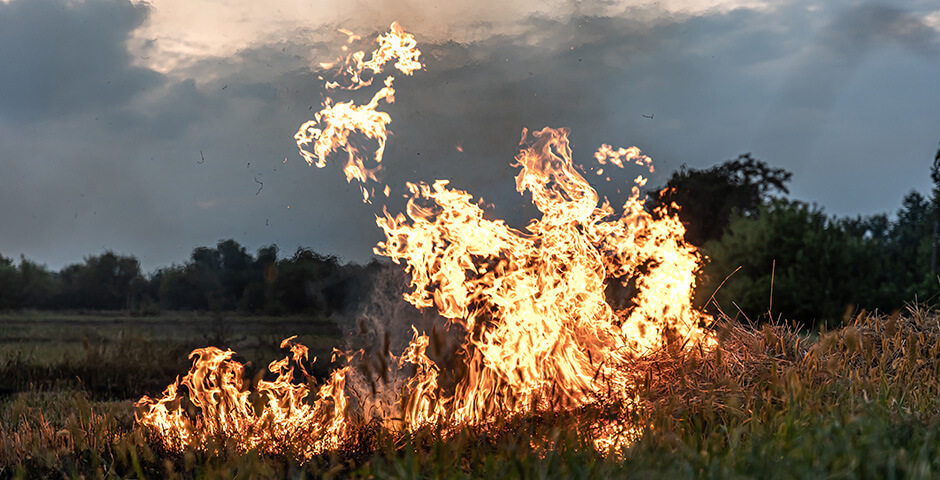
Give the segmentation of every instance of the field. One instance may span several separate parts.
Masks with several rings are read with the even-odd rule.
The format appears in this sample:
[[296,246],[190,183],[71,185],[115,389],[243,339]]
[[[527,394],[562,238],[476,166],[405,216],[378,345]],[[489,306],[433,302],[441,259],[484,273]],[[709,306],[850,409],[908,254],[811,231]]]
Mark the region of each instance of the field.
[[[635,388],[640,408],[621,409],[609,404],[562,413],[536,412],[525,418],[496,419],[489,425],[447,430],[428,429],[406,434],[364,425],[343,449],[305,461],[289,456],[237,451],[224,441],[180,452],[169,451],[134,423],[133,402],[145,394],[154,395],[189,367],[188,351],[211,344],[235,349],[243,360],[259,366],[284,355],[277,347],[281,339],[296,333],[319,359],[312,373],[325,376],[331,347],[343,345],[340,330],[327,319],[225,316],[181,314],[146,317],[107,315],[29,313],[0,315],[0,478],[679,478],[940,478],[940,316],[915,307],[901,316],[861,316],[841,329],[808,338],[784,326],[746,327],[726,321],[719,326],[720,347],[711,352],[694,349],[662,351],[635,364],[648,378]],[[638,439],[613,451],[597,451],[592,442],[597,424],[628,422],[637,426]]]

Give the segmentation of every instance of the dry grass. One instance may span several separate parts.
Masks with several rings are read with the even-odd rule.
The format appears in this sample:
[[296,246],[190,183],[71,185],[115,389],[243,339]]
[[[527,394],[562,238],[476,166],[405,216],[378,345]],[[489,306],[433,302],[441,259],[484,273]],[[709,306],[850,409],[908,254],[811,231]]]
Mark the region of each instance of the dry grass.
[[[637,361],[634,367],[643,375],[634,389],[642,408],[626,410],[608,404],[560,414],[550,412],[446,432],[431,428],[408,435],[386,432],[374,425],[362,425],[345,449],[302,463],[288,455],[266,456],[255,452],[241,453],[223,441],[183,453],[166,452],[133,425],[131,408],[127,402],[91,402],[83,391],[20,392],[0,401],[0,477],[91,476],[213,478],[254,477],[503,478],[599,478],[631,476],[645,478],[801,478],[825,476],[835,478],[932,478],[940,475],[940,315],[914,308],[904,315],[861,315],[848,326],[810,338],[784,325],[749,327],[723,320],[717,326],[721,347],[711,352],[695,348],[678,351],[664,350]],[[591,449],[593,428],[599,422],[627,422],[640,427],[640,439],[611,453]]]

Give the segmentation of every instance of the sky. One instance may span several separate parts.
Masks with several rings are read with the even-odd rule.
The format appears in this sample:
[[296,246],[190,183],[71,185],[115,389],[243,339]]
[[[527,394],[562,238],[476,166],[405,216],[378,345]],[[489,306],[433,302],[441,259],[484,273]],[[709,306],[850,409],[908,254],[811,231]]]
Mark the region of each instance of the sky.
[[[791,198],[820,204],[831,215],[894,214],[909,191],[930,192],[929,170],[940,141],[940,0],[902,2],[677,0],[650,3],[614,0],[593,1],[269,0],[0,0],[0,255],[17,260],[22,256],[55,270],[106,251],[136,256],[145,272],[184,262],[195,247],[233,238],[252,252],[274,243],[286,257],[302,246],[349,261],[366,262],[383,233],[373,223],[383,204],[362,204],[358,187],[345,183],[338,157],[322,170],[307,165],[297,150],[292,134],[321,107],[325,94],[320,63],[337,59],[347,38],[340,27],[372,39],[396,21],[417,38],[425,69],[396,80],[396,103],[384,109],[393,117],[382,177],[394,193],[387,210],[400,212],[405,182],[445,179],[491,204],[487,213],[521,225],[534,211],[515,190],[512,163],[523,128],[570,127],[576,164],[593,165],[592,153],[599,145],[638,146],[657,166],[648,184],[659,187],[678,167],[706,168],[745,153],[792,172]],[[611,181],[622,185],[643,171],[628,171]],[[617,205],[617,190],[606,184],[601,191]]]

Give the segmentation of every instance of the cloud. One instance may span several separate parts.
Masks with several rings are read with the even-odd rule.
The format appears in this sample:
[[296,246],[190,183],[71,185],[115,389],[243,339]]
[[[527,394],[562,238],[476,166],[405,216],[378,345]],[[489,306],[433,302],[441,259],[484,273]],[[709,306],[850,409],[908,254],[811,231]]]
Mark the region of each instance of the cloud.
[[538,17],[560,21],[581,16],[616,17],[627,11],[638,20],[648,19],[652,14],[682,17],[721,13],[743,8],[762,9],[775,2],[752,0],[665,0],[652,3],[645,0],[583,0],[576,2],[561,0],[469,1],[395,0],[270,0],[263,2],[231,2],[221,9],[216,0],[149,0],[153,6],[151,20],[134,34],[137,42],[150,42],[160,71],[167,72],[188,64],[195,58],[228,57],[256,45],[293,39],[320,40],[341,27],[366,35],[386,29],[392,21],[398,21],[409,31],[420,32],[422,43],[437,43],[451,41],[467,44],[487,40],[496,35],[517,35],[527,30],[523,24],[529,18]]
[[[832,110],[852,85],[869,83],[865,77],[876,74],[868,70],[874,65],[884,66],[898,64],[898,71],[908,71],[907,57],[917,58],[926,65],[940,65],[940,31],[930,25],[927,12],[911,10],[886,3],[841,4],[835,3],[813,10],[803,17],[815,27],[807,31],[806,39],[788,54],[777,58],[767,70],[779,75],[780,81],[772,108],[762,123],[762,129],[755,144],[756,148],[776,152],[781,157],[792,157],[796,168],[803,168],[812,157],[806,153],[813,151],[821,140],[825,143],[826,121],[844,122],[838,129],[843,132],[847,126],[859,127],[864,120],[841,118]],[[871,91],[864,94],[873,99],[888,93]],[[795,10],[790,18],[800,18]],[[891,84],[882,80],[883,87]],[[896,101],[905,101],[901,95]]]
[[829,14],[830,20],[821,26],[819,31],[793,60],[790,77],[783,89],[783,95],[790,104],[805,105],[824,109],[832,102],[838,89],[847,82],[862,62],[881,50],[895,49],[920,55],[932,63],[940,60],[940,33],[929,25],[923,16],[918,16],[894,6],[869,3],[836,8]]
[[[324,93],[316,62],[334,59],[347,37],[336,31],[348,9],[334,9],[319,23],[279,18],[276,6],[299,8],[289,0],[278,0],[264,10],[268,23],[253,25],[254,18],[235,8],[207,27],[208,39],[189,38],[189,25],[159,23],[167,14],[206,19],[202,0],[170,7],[166,0],[155,0],[152,8],[105,0],[16,0],[0,6],[0,51],[16,71],[0,70],[0,95],[16,93],[16,101],[0,101],[0,161],[11,184],[0,190],[0,204],[21,206],[0,211],[0,223],[9,227],[0,241],[0,252],[9,257],[21,253],[57,268],[105,248],[137,255],[147,271],[185,259],[194,247],[233,237],[250,250],[276,242],[286,255],[301,245],[356,261],[366,260],[382,234],[373,223],[382,206],[361,204],[357,188],[344,182],[338,157],[323,171],[304,164],[291,136],[320,107]],[[800,108],[822,108],[802,100],[807,95],[839,95],[840,82],[821,94],[812,73],[848,71],[824,61],[825,53],[847,48],[862,59],[857,89],[876,85],[887,103],[918,102],[933,112],[928,84],[939,77],[928,68],[855,51],[847,39],[874,29],[868,52],[896,48],[920,58],[931,47],[931,34],[917,25],[920,13],[861,12],[859,20],[838,20],[845,10],[835,7],[813,11],[797,4],[735,8],[735,2],[717,0],[689,6],[690,1],[639,7],[617,2],[588,2],[562,8],[518,1],[504,14],[484,10],[486,4],[440,4],[441,12],[423,2],[397,2],[395,8],[417,16],[399,19],[418,39],[427,69],[396,80],[396,103],[387,107],[393,119],[383,175],[393,192],[389,211],[401,211],[404,182],[450,178],[453,185],[496,205],[487,212],[519,225],[536,213],[515,190],[512,164],[522,128],[571,127],[575,157],[590,175],[593,150],[602,143],[636,145],[652,156],[657,169],[649,185],[660,185],[681,163],[703,168],[748,151],[783,168],[818,160],[799,151],[809,134],[829,138],[831,158],[861,158],[874,143],[903,152],[906,146],[865,133],[887,128],[905,132],[904,143],[914,145],[932,127],[927,147],[936,149],[935,128],[923,115],[857,118],[832,101],[837,127],[804,127]],[[886,184],[875,195],[858,188],[818,198],[827,207],[835,197],[859,211],[892,209],[910,186],[914,166],[879,176]],[[375,3],[353,29],[369,38],[395,19]],[[610,181],[588,175],[615,204],[638,172],[628,171]],[[920,79],[905,89],[883,88],[892,80],[866,74],[866,57],[886,71]],[[815,179],[831,179],[839,168],[820,163],[812,173]],[[57,83],[50,94],[31,93],[27,84]],[[54,24],[73,25],[49,38],[38,32]],[[888,185],[894,177],[907,181],[895,200]],[[236,38],[218,52],[208,47],[227,34]],[[773,135],[773,142],[754,142],[763,126]],[[10,44],[29,38],[37,49],[14,49]],[[70,57],[82,58],[89,68],[68,67]],[[163,64],[167,52],[181,57]],[[790,102],[787,92],[805,90]]]
[[834,57],[851,58],[865,53],[872,48],[894,45],[931,57],[940,54],[940,33],[930,25],[927,19],[893,6],[875,3],[869,3],[849,7],[839,14],[825,31],[823,44],[834,53]]
[[147,7],[134,5],[126,0],[87,0],[78,2],[62,0],[16,0],[0,4],[0,94],[0,118],[11,122],[40,120],[92,109],[106,110],[118,105],[158,84],[161,76],[152,71],[131,65],[132,59],[125,46],[129,34],[143,23],[147,16]]

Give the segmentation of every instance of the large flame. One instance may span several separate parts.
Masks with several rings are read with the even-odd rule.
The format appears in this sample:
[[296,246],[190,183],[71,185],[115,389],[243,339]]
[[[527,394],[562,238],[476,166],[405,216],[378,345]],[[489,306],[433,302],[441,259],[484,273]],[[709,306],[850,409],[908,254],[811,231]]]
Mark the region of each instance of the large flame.
[[[447,180],[428,185],[409,184],[411,194],[406,214],[378,218],[387,238],[374,251],[397,262],[405,261],[412,276],[413,291],[405,299],[419,307],[433,307],[467,330],[466,359],[471,374],[459,385],[453,397],[441,398],[431,368],[425,381],[416,382],[424,389],[411,395],[427,395],[429,401],[413,402],[426,410],[407,414],[420,422],[477,422],[495,410],[505,413],[523,412],[535,406],[580,405],[596,399],[600,390],[608,388],[597,376],[622,385],[627,380],[624,363],[670,341],[701,340],[702,332],[695,326],[700,319],[690,302],[698,258],[693,248],[684,242],[682,224],[675,218],[656,219],[643,209],[638,188],[627,201],[619,218],[607,203],[599,205],[597,193],[573,167],[566,129],[544,129],[531,135],[533,142],[515,158],[521,171],[516,178],[517,190],[529,193],[542,216],[531,221],[523,231],[513,229],[500,220],[487,220],[469,193],[447,188]],[[616,278],[636,279],[635,308],[616,313],[604,297],[605,285]],[[409,360],[422,366],[430,361],[415,347]],[[415,342],[426,342],[426,337],[417,336]]]
[[[714,342],[700,327],[706,318],[692,308],[691,300],[700,257],[684,240],[684,228],[675,216],[645,210],[639,187],[647,180],[640,174],[620,210],[602,200],[573,164],[567,129],[545,128],[537,132],[523,132],[521,152],[515,157],[517,191],[529,196],[541,214],[521,229],[488,218],[470,193],[448,187],[448,181],[407,185],[410,193],[405,213],[393,216],[386,212],[376,220],[386,237],[374,251],[406,266],[413,288],[404,298],[418,308],[433,308],[467,332],[459,356],[467,372],[449,389],[439,384],[440,367],[426,354],[430,336],[417,330],[401,357],[389,356],[389,369],[411,366],[415,374],[380,391],[357,391],[346,379],[348,367],[335,371],[312,399],[306,385],[293,383],[288,358],[270,365],[277,380],[260,382],[253,394],[243,383],[241,365],[232,360],[232,353],[210,348],[196,350],[193,369],[156,400],[143,397],[137,421],[154,429],[170,447],[198,444],[215,435],[236,439],[243,448],[276,448],[278,438],[309,436],[304,456],[342,445],[342,436],[356,415],[380,418],[388,428],[413,430],[427,424],[481,424],[496,415],[507,416],[548,409],[570,409],[602,400],[631,402],[627,388],[643,375],[630,369],[631,361],[657,348]],[[367,183],[376,181],[375,171],[364,168],[361,155],[348,141],[352,131],[380,141],[374,158],[381,161],[389,115],[375,110],[379,101],[392,99],[391,76],[368,104],[329,103],[295,135],[304,157],[322,167],[331,152],[347,150],[346,177],[359,181],[368,200]],[[412,37],[395,24],[367,63],[360,51],[342,64],[351,89],[369,86],[361,75],[366,68],[377,74],[393,57],[404,74],[421,67]],[[652,169],[651,161],[635,147],[615,149],[605,144],[594,155],[599,164],[623,168],[630,162]],[[609,304],[604,291],[613,282],[632,289],[632,303],[619,311]],[[300,364],[307,352],[289,341],[295,363]],[[196,412],[188,411],[181,400],[181,384]],[[348,408],[349,390],[356,395],[357,409]],[[621,436],[630,426],[614,430]],[[314,154],[304,150],[313,142]],[[610,445],[609,437],[598,444]]]

